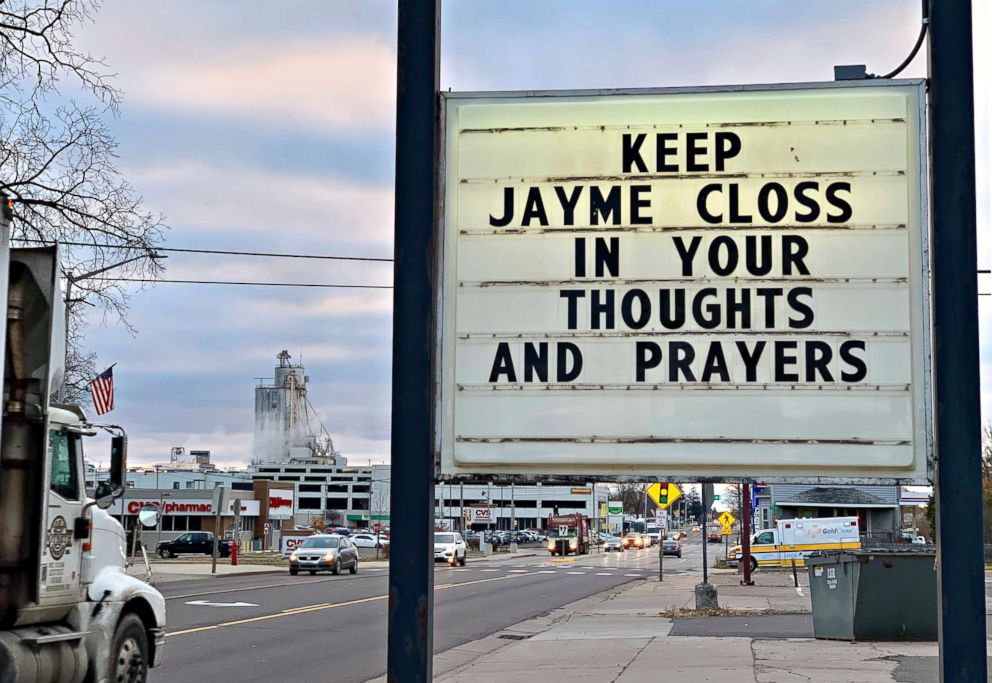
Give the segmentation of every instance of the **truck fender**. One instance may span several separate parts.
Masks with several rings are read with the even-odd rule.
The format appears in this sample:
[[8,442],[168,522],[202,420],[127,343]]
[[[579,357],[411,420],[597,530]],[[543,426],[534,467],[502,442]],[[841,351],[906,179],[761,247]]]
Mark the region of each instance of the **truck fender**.
[[126,574],[117,567],[105,567],[98,574],[88,590],[90,601],[86,606],[87,613],[80,616],[88,621],[87,628],[91,635],[86,639],[86,647],[92,667],[86,681],[104,683],[109,675],[110,649],[117,625],[124,614],[133,613],[140,618],[145,627],[149,646],[149,660],[151,667],[161,663],[163,636],[166,623],[165,602],[160,592],[140,579]]

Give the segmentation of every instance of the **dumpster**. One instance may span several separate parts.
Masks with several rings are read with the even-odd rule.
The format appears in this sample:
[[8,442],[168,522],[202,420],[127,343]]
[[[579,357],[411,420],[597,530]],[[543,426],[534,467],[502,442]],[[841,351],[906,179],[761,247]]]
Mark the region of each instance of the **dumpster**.
[[809,573],[814,636],[821,639],[856,640],[937,640],[937,581],[935,567],[935,551],[931,549],[908,549],[868,549],[814,553],[806,561]]

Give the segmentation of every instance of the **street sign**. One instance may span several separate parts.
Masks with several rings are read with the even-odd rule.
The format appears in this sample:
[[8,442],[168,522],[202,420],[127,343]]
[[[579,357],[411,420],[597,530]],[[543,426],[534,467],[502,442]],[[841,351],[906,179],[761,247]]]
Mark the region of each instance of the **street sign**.
[[373,532],[378,533],[382,530],[382,524],[380,523],[374,523],[371,528]]
[[583,483],[591,478],[641,480],[652,474],[708,480],[926,483],[930,435],[929,342],[927,271],[924,82],[881,80],[674,90],[441,94],[444,109],[442,227],[438,262],[437,430],[434,441],[440,477],[469,476]]
[[729,536],[733,534],[733,530],[731,526],[722,526],[721,529],[721,534],[725,536]]
[[736,518],[728,511],[724,511],[717,519],[723,527],[732,527],[735,522],[736,522]]
[[681,490],[675,483],[653,483],[647,489],[647,494],[655,503],[660,509],[666,509],[673,503],[682,496]]
[[267,535],[271,532],[271,527],[269,523],[265,523],[263,529],[264,534]]

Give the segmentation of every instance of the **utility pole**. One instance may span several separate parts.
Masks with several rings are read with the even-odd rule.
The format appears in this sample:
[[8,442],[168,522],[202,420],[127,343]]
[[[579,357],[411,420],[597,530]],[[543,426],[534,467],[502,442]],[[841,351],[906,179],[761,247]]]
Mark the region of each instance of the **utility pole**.
[[742,491],[741,546],[742,550],[739,562],[743,563],[743,585],[753,585],[751,574],[750,551],[750,535],[752,506],[751,505],[751,489],[749,484],[743,484]]
[[86,299],[73,300],[70,295],[74,284],[82,280],[87,279],[119,267],[145,258],[149,258],[154,260],[168,258],[164,255],[161,255],[154,251],[149,252],[97,269],[77,275],[69,271],[65,273],[66,287],[64,296],[65,354],[62,380],[58,392],[58,403],[66,403],[69,340],[70,304],[76,301],[82,302]]
[[931,243],[935,418],[937,555],[938,580],[940,680],[946,683],[984,683],[987,679],[985,597],[980,464],[981,439],[978,320],[974,108],[971,1],[929,2],[929,101],[930,193],[933,239]]

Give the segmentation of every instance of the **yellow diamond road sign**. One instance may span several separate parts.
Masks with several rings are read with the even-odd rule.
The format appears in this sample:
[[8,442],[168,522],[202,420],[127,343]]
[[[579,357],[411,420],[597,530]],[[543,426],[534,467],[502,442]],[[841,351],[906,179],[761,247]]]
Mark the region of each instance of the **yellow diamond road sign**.
[[725,511],[718,517],[718,521],[725,527],[732,527],[736,519],[731,513]]
[[653,483],[647,489],[647,494],[655,503],[660,509],[666,509],[673,503],[682,496],[682,492],[680,488],[673,483]]

